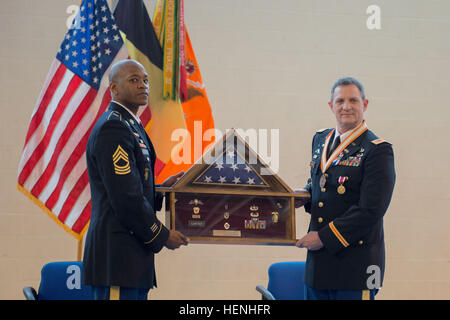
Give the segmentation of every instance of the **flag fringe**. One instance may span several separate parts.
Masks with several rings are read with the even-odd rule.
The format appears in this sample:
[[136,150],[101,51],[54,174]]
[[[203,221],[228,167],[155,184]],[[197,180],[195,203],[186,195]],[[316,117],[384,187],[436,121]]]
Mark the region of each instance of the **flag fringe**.
[[67,232],[71,235],[78,241],[80,241],[87,230],[89,225],[89,222],[85,225],[81,233],[77,233],[75,232],[62,222],[59,220],[57,216],[42,203],[39,199],[34,196],[27,190],[22,186],[19,184],[17,184],[17,189],[20,191],[37,205],[53,220]]

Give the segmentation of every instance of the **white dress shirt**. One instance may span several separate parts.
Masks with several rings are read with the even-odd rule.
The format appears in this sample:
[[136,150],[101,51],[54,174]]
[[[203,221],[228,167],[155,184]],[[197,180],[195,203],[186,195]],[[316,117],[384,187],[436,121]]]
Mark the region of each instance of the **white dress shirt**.
[[138,118],[140,117],[138,117],[126,107],[122,104],[114,100],[111,101],[119,105],[124,108],[124,109],[130,113],[137,122],[137,123],[141,123],[141,120]]

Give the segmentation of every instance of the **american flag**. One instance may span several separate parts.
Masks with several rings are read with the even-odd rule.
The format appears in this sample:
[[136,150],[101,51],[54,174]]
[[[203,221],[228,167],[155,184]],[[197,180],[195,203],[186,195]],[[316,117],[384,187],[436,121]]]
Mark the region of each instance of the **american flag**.
[[263,179],[255,170],[252,166],[248,164],[234,148],[229,148],[220,156],[201,174],[194,181],[195,184],[206,184],[240,186],[252,186],[269,187]]
[[87,228],[91,213],[90,191],[86,164],[85,151],[87,140],[94,124],[107,107],[111,99],[108,87],[108,72],[113,63],[127,58],[128,54],[106,0],[84,0],[53,61],[32,115],[18,171],[18,188],[33,200],[65,229],[79,239]]

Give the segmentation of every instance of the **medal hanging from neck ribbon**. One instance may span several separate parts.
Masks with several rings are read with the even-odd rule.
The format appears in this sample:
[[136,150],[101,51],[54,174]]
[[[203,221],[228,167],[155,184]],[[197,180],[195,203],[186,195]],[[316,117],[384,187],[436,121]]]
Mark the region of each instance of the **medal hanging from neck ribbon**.
[[339,144],[327,160],[326,150],[328,150],[328,145],[330,142],[332,136],[335,129],[330,132],[326,138],[322,153],[321,160],[321,170],[322,174],[319,181],[320,187],[323,188],[326,183],[326,177],[325,173],[327,170],[345,148],[362,134],[369,129],[368,128],[364,120],[350,135]]

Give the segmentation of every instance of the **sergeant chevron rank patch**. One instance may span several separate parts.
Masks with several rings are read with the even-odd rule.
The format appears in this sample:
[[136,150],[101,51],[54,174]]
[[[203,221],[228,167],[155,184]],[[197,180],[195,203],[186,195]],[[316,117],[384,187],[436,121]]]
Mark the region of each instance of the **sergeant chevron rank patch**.
[[127,174],[131,172],[128,156],[128,155],[119,144],[118,146],[112,157],[115,171],[115,173],[119,175],[123,175]]

